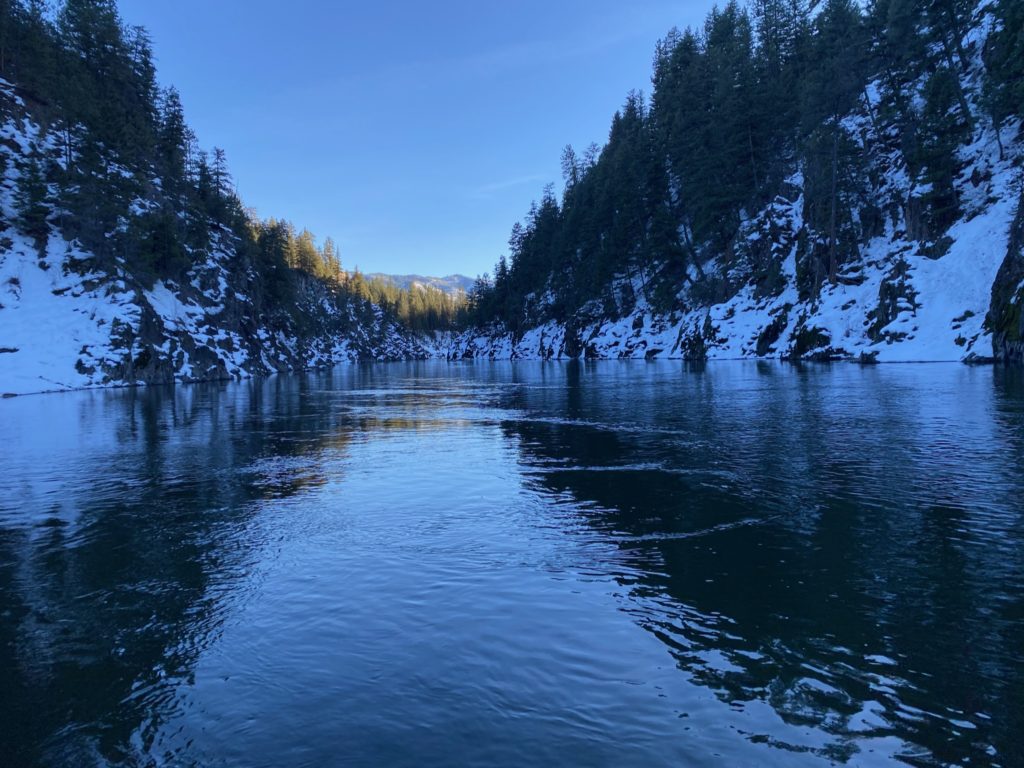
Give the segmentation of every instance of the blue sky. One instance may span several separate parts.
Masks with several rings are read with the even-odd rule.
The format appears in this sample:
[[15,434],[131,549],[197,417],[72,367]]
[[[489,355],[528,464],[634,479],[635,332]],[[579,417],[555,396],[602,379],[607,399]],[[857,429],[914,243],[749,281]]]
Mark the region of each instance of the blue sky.
[[322,0],[120,0],[123,20],[150,29],[161,82],[179,88],[189,121],[204,148],[224,147],[243,199],[264,217],[285,218],[339,242],[345,267],[399,273],[475,275],[489,270],[505,248],[509,231],[549,181],[560,183],[559,156],[566,142],[581,150],[593,141],[604,143],[612,114],[632,87],[648,90],[654,45],[671,26],[700,25],[712,1],[530,0],[503,3],[462,0],[435,3],[385,0],[359,3]]

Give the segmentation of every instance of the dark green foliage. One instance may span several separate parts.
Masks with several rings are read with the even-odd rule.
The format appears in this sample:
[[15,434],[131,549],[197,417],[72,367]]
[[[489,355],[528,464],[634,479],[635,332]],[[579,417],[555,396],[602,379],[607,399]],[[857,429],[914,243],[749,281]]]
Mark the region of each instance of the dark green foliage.
[[[144,30],[123,26],[113,0],[67,0],[52,18],[39,0],[8,0],[0,6],[0,66],[3,76],[16,83],[41,121],[57,127],[50,135],[55,139],[59,163],[53,174],[57,192],[51,203],[61,211],[60,224],[69,238],[78,238],[108,264],[116,255],[132,259],[140,250],[132,235],[145,228],[124,225],[131,220],[129,205],[144,192],[139,173],[151,160],[157,133],[154,70],[150,45]],[[39,209],[35,209],[29,226],[39,227]],[[24,182],[31,187],[35,176],[29,173]],[[22,190],[23,198],[39,194],[30,190]]]
[[804,219],[818,236],[810,239],[800,251],[798,262],[798,279],[801,296],[805,298],[815,295],[825,280],[835,283],[840,266],[857,256],[860,235],[850,202],[858,199],[864,191],[861,148],[836,121],[830,121],[810,134],[804,143]]
[[289,224],[272,220],[264,223],[253,223],[250,234],[254,247],[257,269],[263,277],[263,289],[265,298],[270,305],[279,305],[288,303],[294,296],[294,279],[290,265],[294,228]]
[[826,121],[833,125],[856,105],[867,80],[866,40],[859,8],[850,0],[828,0],[814,21],[814,33],[808,43],[808,56],[813,63],[801,79],[801,107],[803,130],[809,134]]
[[902,83],[917,76],[927,61],[926,51],[927,41],[921,33],[924,23],[923,4],[918,0],[877,0],[873,4],[871,14],[874,27],[877,33],[876,44],[880,50],[886,67],[891,71],[897,73]]
[[800,267],[801,291],[806,296],[814,295],[824,280],[836,281],[839,267],[855,253],[858,234],[854,229],[849,202],[858,189],[863,159],[858,146],[842,127],[841,118],[853,109],[861,95],[867,78],[863,24],[859,8],[850,0],[828,0],[814,22],[812,35],[807,44],[808,55],[815,65],[801,78],[802,119],[805,196],[805,219],[823,238],[813,240],[803,251]]
[[414,330],[433,331],[457,327],[465,322],[465,299],[450,296],[432,288],[398,289],[394,284],[378,279],[369,282],[357,268],[351,273],[343,272],[339,253],[332,239],[328,237],[321,247],[317,247],[313,234],[307,230],[297,231],[290,222],[270,219],[264,222],[248,222],[251,240],[247,249],[252,252],[256,266],[262,278],[263,298],[269,307],[288,306],[294,302],[300,273],[322,281],[334,290],[340,300],[349,302],[362,322],[370,323],[375,320],[373,305],[379,306],[390,317]]
[[[803,220],[796,267],[802,297],[813,300],[824,283],[857,278],[845,266],[858,258],[863,242],[884,232],[883,208],[871,198],[880,180],[868,175],[878,161],[901,150],[918,193],[906,205],[908,226],[930,252],[939,252],[944,231],[959,213],[956,191],[957,150],[972,137],[974,119],[961,81],[972,54],[965,39],[976,3],[968,0],[873,0],[865,6],[855,0],[751,0],[746,9],[733,0],[712,11],[701,29],[672,30],[655,48],[650,107],[635,93],[614,117],[606,146],[583,163],[571,149],[563,154],[564,193],[559,207],[548,193],[513,232],[508,262],[500,261],[493,280],[481,280],[471,297],[474,323],[501,322],[514,331],[539,320],[595,310],[621,314],[642,297],[664,312],[686,303],[720,300],[730,288],[733,269],[758,270],[758,285],[769,292],[779,285],[778,254],[759,259],[737,235],[744,224],[777,197],[792,201],[803,192]],[[985,52],[989,73],[986,102],[997,123],[1019,113],[1024,102],[1024,6],[1016,0],[996,0],[997,29]],[[789,177],[803,178],[797,192]]]
[[192,279],[191,270],[203,264],[214,247],[224,246],[240,276],[245,274],[254,302],[264,314],[285,313],[301,325],[301,318],[299,290],[311,280],[321,282],[327,294],[369,323],[377,320],[371,300],[381,304],[393,317],[421,330],[447,329],[464,320],[464,301],[431,291],[402,291],[343,273],[339,252],[329,237],[320,247],[311,232],[277,220],[260,221],[245,211],[234,189],[224,151],[215,147],[211,156],[198,150],[176,89],[157,89],[150,39],[143,29],[123,25],[114,0],[66,0],[51,14],[43,0],[0,0],[0,75],[16,84],[36,122],[52,127],[49,151],[34,150],[20,165],[15,201],[18,228],[42,242],[54,223],[68,241],[77,240],[99,258],[92,266],[123,270],[146,287],[161,279],[180,282]]
[[786,149],[793,127],[800,121],[800,101],[793,96],[799,92],[803,64],[808,55],[810,29],[804,0],[753,0],[751,7],[756,31],[754,61],[757,85],[750,107],[753,125],[759,127],[755,134],[761,138],[759,176],[762,187],[767,190],[776,189],[786,174]]
[[133,260],[136,266],[136,272],[144,283],[151,285],[155,278],[180,278],[191,263],[181,241],[175,215],[172,211],[161,211],[146,215],[135,220],[137,251]]
[[427,331],[448,330],[462,326],[465,321],[466,300],[464,296],[450,295],[435,287],[429,286],[413,286],[407,289],[399,289],[393,283],[381,278],[376,278],[370,281],[362,280],[364,296],[407,327],[417,331]]
[[44,159],[38,149],[34,149],[19,165],[19,178],[14,202],[17,213],[17,223],[24,232],[39,241],[45,240],[49,231],[47,219],[51,211],[48,203],[50,196],[45,176]]
[[713,10],[705,26],[704,76],[708,89],[707,116],[704,133],[700,140],[701,151],[690,157],[699,186],[690,203],[694,211],[694,229],[698,236],[706,232],[716,245],[724,245],[733,234],[739,223],[739,212],[746,201],[757,197],[760,136],[756,137],[753,116],[749,108],[754,103],[755,75],[752,46],[752,31],[748,16],[733,0],[721,11]]
[[159,110],[159,121],[155,137],[157,165],[157,171],[161,179],[164,191],[170,194],[181,194],[186,182],[190,137],[190,133],[185,121],[183,109],[178,92],[173,87],[162,94]]
[[46,17],[46,6],[43,0],[0,0],[0,70],[7,79],[17,82],[32,95],[40,96],[51,93],[57,85],[60,56],[58,47],[54,43],[51,26]]
[[988,38],[984,58],[988,74],[985,86],[985,97],[986,105],[997,126],[1012,117],[1024,118],[1024,4],[1016,0],[999,0],[995,5],[996,29]]
[[[664,312],[724,294],[739,267],[759,261],[736,234],[775,198],[798,199],[789,178],[802,173],[804,233],[797,260],[800,289],[809,298],[826,282],[837,282],[865,239],[879,233],[884,217],[870,199],[870,153],[901,152],[919,194],[907,203],[907,224],[933,248],[959,211],[956,189],[958,148],[972,136],[974,118],[960,80],[973,50],[964,48],[973,0],[872,0],[865,9],[855,0],[732,0],[711,12],[701,29],[673,30],[656,46],[650,98],[633,91],[613,118],[605,146],[562,152],[563,193],[548,187],[510,237],[508,253],[471,294],[470,308],[430,291],[403,292],[343,270],[336,246],[286,222],[256,220],[242,208],[221,150],[198,152],[177,91],[157,89],[150,42],[144,30],[124,26],[113,0],[66,0],[50,15],[42,0],[0,0],[0,74],[15,83],[51,137],[47,150],[26,161],[16,202],[20,228],[42,238],[52,224],[99,256],[99,264],[151,278],[183,279],[220,244],[230,242],[264,309],[292,307],[306,276],[323,282],[361,313],[372,313],[371,299],[414,328],[432,329],[498,320],[515,332],[550,316],[562,318],[576,312],[624,312],[645,299]],[[996,18],[985,52],[984,107],[998,126],[1024,113],[1024,5],[1017,0],[998,0],[986,11]],[[846,117],[870,103],[871,135]],[[761,282],[771,291],[779,277],[766,272]]]
[[57,17],[60,72],[59,101],[71,123],[84,122],[97,141],[117,152],[123,163],[132,164],[149,156],[154,139],[155,107],[155,72],[149,40],[139,28],[125,28],[120,19],[114,0],[67,0]]
[[939,67],[928,80],[925,89],[925,104],[921,119],[923,136],[919,155],[917,159],[922,171],[921,175],[926,191],[921,197],[926,206],[929,227],[928,236],[934,238],[941,234],[956,218],[959,208],[954,181],[959,168],[956,156],[957,147],[969,136],[968,127],[958,107],[957,76],[946,67]]

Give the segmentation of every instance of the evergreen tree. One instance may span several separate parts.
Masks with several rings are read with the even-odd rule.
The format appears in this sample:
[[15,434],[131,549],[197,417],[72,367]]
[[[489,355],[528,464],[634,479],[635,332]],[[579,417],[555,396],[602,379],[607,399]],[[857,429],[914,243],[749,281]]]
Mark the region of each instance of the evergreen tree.
[[336,280],[339,278],[341,271],[341,262],[338,250],[333,239],[328,236],[324,242],[321,253],[321,258],[327,271],[328,276]]
[[222,199],[228,199],[232,194],[232,178],[228,167],[225,150],[218,147],[214,147],[213,152],[213,161],[211,167],[211,178],[216,195]]
[[921,197],[927,205],[930,230],[927,234],[933,237],[944,231],[955,219],[960,208],[954,184],[959,165],[956,156],[957,147],[969,136],[970,128],[958,107],[957,84],[958,80],[955,72],[945,67],[939,67],[927,81],[925,89],[925,103],[922,115],[923,139],[918,163],[921,168],[925,191]]
[[704,151],[703,140],[709,129],[708,94],[705,87],[703,53],[695,32],[689,30],[672,40],[657,63],[651,118],[654,140],[667,162],[671,194],[668,202],[684,236],[684,245],[691,261],[697,261],[695,226],[695,212],[705,183],[699,161]]
[[24,232],[39,241],[44,241],[49,231],[47,219],[51,211],[49,203],[50,195],[45,175],[43,154],[34,146],[27,157],[18,164],[19,175],[14,200],[18,224]]
[[133,240],[138,243],[137,252],[133,261],[133,266],[144,283],[152,284],[155,279],[169,278],[179,280],[191,264],[180,237],[177,219],[172,210],[164,209],[147,215],[136,220]]
[[292,295],[294,288],[290,267],[291,249],[291,231],[286,223],[272,219],[257,226],[257,264],[264,283],[266,296],[269,304],[273,307],[288,302]]
[[585,170],[575,151],[571,145],[566,145],[562,152],[561,165],[566,195],[570,194],[581,179]]
[[1017,0],[997,0],[994,10],[995,22],[994,28],[988,39],[984,53],[987,75],[984,86],[985,105],[994,122],[1002,151],[1000,128],[1006,120],[1013,117],[1024,118],[1024,5]]
[[754,124],[759,126],[764,148],[761,173],[762,179],[770,188],[776,186],[785,174],[785,149],[799,127],[800,101],[792,96],[798,93],[801,75],[801,57],[808,43],[809,26],[803,0],[753,0],[752,9],[756,32],[755,63],[757,87],[753,95],[751,110]]
[[308,229],[303,229],[295,240],[294,251],[294,267],[310,275],[323,276],[322,262],[312,234]]
[[179,194],[184,188],[186,181],[186,164],[189,154],[189,132],[185,121],[183,108],[177,90],[172,87],[163,92],[160,108],[160,121],[157,142],[158,172],[162,180],[164,190],[171,194]]
[[701,142],[707,151],[695,157],[694,226],[701,237],[711,237],[718,246],[724,245],[738,227],[742,205],[758,193],[759,153],[762,141],[750,110],[755,84],[752,54],[752,32],[749,15],[733,0],[722,10],[712,10],[705,27],[704,69],[709,89],[708,115]]
[[[973,5],[973,0],[924,0],[926,27],[932,40],[937,42],[941,50],[943,63],[950,72],[967,72],[967,56],[963,47],[963,37]],[[970,128],[974,119],[958,76],[954,75],[942,86],[952,91],[960,111],[960,119]]]
[[[847,256],[842,252],[840,231],[849,212],[844,210],[840,198],[844,185],[858,175],[858,154],[856,146],[846,134],[840,120],[856,103],[863,89],[866,76],[860,10],[851,0],[828,0],[815,21],[810,51],[817,66],[804,77],[802,110],[805,129],[811,132],[806,144],[805,169],[808,185],[805,201],[809,221],[828,234],[827,276],[830,281],[835,282],[839,265]],[[813,273],[819,274],[816,265]],[[815,286],[821,281],[814,279]]]
[[40,96],[51,93],[57,85],[60,64],[58,50],[54,40],[55,34],[47,15],[47,7],[44,0],[5,0],[0,5],[0,71],[9,79],[18,82],[21,87]]

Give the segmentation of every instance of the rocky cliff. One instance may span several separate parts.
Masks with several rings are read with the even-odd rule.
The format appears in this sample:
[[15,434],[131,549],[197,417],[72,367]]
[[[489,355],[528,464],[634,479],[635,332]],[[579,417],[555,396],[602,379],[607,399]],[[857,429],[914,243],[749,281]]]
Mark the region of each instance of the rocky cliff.
[[1024,362],[1024,191],[1022,191],[1017,213],[1011,228],[1006,256],[993,284],[991,306],[986,325],[993,335],[994,354],[997,359],[1009,362]]

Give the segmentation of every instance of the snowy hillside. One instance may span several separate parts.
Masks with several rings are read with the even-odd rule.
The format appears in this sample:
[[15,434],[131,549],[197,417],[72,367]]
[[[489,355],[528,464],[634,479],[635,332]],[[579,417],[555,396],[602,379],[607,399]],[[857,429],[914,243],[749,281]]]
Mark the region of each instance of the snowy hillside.
[[380,279],[394,284],[397,288],[407,290],[417,287],[429,287],[438,289],[450,295],[466,294],[473,289],[474,279],[464,275],[454,274],[441,277],[435,277],[411,274],[405,275],[397,275],[381,273],[371,273],[366,276],[371,279]]
[[[237,257],[237,243],[228,231],[214,231],[206,256],[177,281],[158,279],[148,285],[131,272],[123,259],[104,265],[76,240],[67,240],[51,215],[45,238],[31,237],[17,227],[17,193],[25,156],[53,151],[53,132],[45,134],[12,84],[0,80],[0,166],[5,170],[0,187],[0,384],[0,394],[16,394],[94,386],[216,379],[332,365],[341,362],[422,357],[428,354],[418,341],[375,308],[351,299],[321,280],[297,275],[297,294],[290,312],[260,313],[250,293],[260,289],[256,274]],[[150,201],[138,200],[134,205],[144,209]]]
[[[801,216],[801,177],[792,177],[793,199],[779,198],[745,225],[745,248],[768,248],[778,265],[780,289],[766,295],[761,286],[765,271],[737,268],[723,276],[737,288],[729,300],[664,315],[652,311],[643,296],[642,278],[622,279],[616,289],[639,297],[633,310],[617,318],[601,317],[595,307],[567,322],[551,320],[516,337],[499,329],[466,332],[451,339],[445,353],[450,359],[471,357],[541,359],[569,357],[718,359],[757,358],[851,359],[876,362],[986,360],[1003,354],[993,348],[993,333],[986,323],[1000,266],[1020,252],[1020,239],[1011,247],[1011,225],[1020,207],[1020,142],[1014,143],[1001,161],[993,132],[986,129],[964,153],[965,164],[958,185],[966,212],[948,231],[948,251],[936,258],[908,236],[901,203],[913,194],[898,172],[891,172],[879,193],[890,198],[897,215],[887,222],[883,233],[867,241],[860,262],[846,265],[835,285],[826,285],[815,299],[801,301],[797,292],[796,257],[797,240],[805,233]],[[1018,295],[1011,300],[1019,303],[1024,281],[1018,281]]]
[[[653,287],[668,270],[666,262],[637,263],[628,259],[629,271],[618,271],[602,296],[563,316],[555,299],[561,277],[557,269],[550,275],[546,289],[526,295],[523,309],[532,322],[513,334],[501,322],[453,337],[445,350],[448,357],[673,357],[693,359],[755,357],[889,361],[1024,359],[1022,308],[1024,301],[1024,204],[1021,169],[1024,153],[1020,121],[1010,116],[997,132],[985,108],[983,52],[993,23],[988,2],[978,4],[960,47],[966,63],[955,72],[965,96],[964,108],[976,117],[965,140],[954,149],[952,187],[956,218],[936,232],[923,212],[933,191],[924,174],[911,174],[905,138],[892,112],[892,82],[869,81],[837,128],[864,166],[855,181],[859,188],[840,199],[849,212],[849,244],[834,274],[809,286],[809,264],[819,264],[828,247],[828,231],[808,220],[808,187],[803,163],[793,164],[779,194],[758,211],[741,210],[739,229],[723,251],[714,252],[701,264],[690,263],[681,285],[676,282],[672,310],[657,311]],[[901,86],[924,103],[926,75]]]

